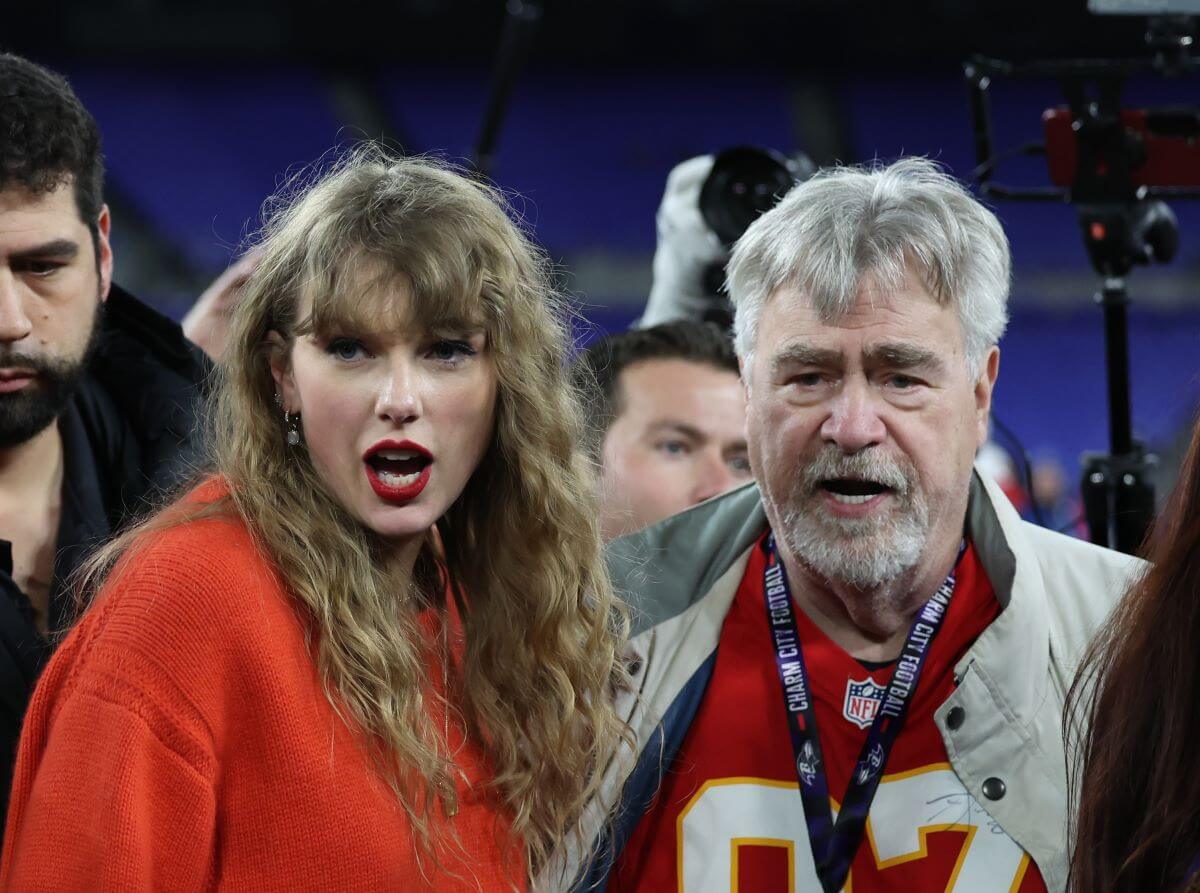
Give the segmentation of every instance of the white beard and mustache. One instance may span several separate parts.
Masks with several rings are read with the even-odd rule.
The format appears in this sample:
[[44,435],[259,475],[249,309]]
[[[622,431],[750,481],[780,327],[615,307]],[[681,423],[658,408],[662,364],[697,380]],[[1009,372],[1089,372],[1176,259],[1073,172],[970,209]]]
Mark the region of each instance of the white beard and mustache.
[[[839,582],[861,590],[875,589],[917,566],[929,535],[930,513],[928,500],[920,487],[915,467],[905,460],[894,458],[875,447],[849,455],[830,445],[805,465],[778,511],[783,530],[778,532],[794,557],[829,582]],[[820,506],[825,497],[821,482],[839,478],[872,481],[887,487],[896,503],[887,513],[859,519],[833,517]]]

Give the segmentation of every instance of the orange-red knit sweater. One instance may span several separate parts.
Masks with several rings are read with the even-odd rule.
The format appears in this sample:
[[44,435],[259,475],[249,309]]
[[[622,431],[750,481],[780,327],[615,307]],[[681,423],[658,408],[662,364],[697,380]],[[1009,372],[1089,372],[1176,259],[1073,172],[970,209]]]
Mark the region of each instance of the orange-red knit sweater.
[[[525,871],[501,854],[507,826],[492,805],[471,793],[485,773],[478,751],[464,742],[463,730],[451,722],[451,740],[461,747],[455,759],[465,774],[458,815],[449,820],[470,860],[444,860],[442,873],[415,857],[410,822],[372,768],[361,741],[333,711],[306,643],[306,628],[269,563],[256,552],[246,528],[236,520],[192,521],[154,536],[109,582],[95,604],[57,652],[37,687],[22,734],[0,870],[0,891],[179,891],[188,890],[313,891],[507,890]],[[223,488],[213,481],[199,491],[209,499]]]

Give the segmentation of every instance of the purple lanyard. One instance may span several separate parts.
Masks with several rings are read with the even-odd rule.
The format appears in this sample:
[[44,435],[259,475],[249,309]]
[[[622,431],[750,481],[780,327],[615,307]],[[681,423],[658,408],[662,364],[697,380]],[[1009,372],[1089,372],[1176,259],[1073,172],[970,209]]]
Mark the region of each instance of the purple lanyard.
[[955,585],[956,566],[966,548],[963,542],[951,573],[918,614],[906,640],[847,787],[836,822],[832,816],[815,711],[787,577],[772,534],[765,543],[767,563],[764,572],[765,605],[788,722],[796,770],[813,858],[825,893],[842,890],[863,835],[865,824],[886,761],[903,724],[932,642],[944,620]]

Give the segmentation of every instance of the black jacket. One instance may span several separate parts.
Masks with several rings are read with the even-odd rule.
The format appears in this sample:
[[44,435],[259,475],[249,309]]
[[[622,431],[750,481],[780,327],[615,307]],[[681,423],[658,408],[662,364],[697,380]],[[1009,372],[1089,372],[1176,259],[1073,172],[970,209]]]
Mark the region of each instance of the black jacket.
[[[58,421],[64,449],[63,497],[50,602],[49,628],[60,632],[74,612],[74,595],[67,584],[71,575],[96,548],[191,473],[201,456],[199,420],[205,385],[212,366],[202,352],[185,339],[179,326],[113,285],[106,303],[97,349],[82,382]],[[36,680],[52,650],[52,642],[36,631],[29,601],[11,579],[11,544],[0,539],[0,799],[0,809],[6,808],[21,722]]]

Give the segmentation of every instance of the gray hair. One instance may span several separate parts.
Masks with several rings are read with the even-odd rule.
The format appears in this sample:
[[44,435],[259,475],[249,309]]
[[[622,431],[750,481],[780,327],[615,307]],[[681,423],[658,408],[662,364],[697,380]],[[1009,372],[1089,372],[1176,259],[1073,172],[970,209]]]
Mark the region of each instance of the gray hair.
[[776,207],[757,219],[735,245],[728,268],[728,289],[735,311],[734,331],[736,350],[748,368],[755,347],[760,316],[768,297],[780,287],[793,286],[808,296],[821,319],[834,322],[852,310],[862,278],[871,273],[883,288],[898,287],[911,263],[939,304],[955,306],[962,327],[967,362],[972,374],[978,374],[988,349],[998,342],[1006,326],[1011,270],[1009,244],[997,217],[935,163],[925,158],[905,158],[887,166],[829,168],[791,190]]

